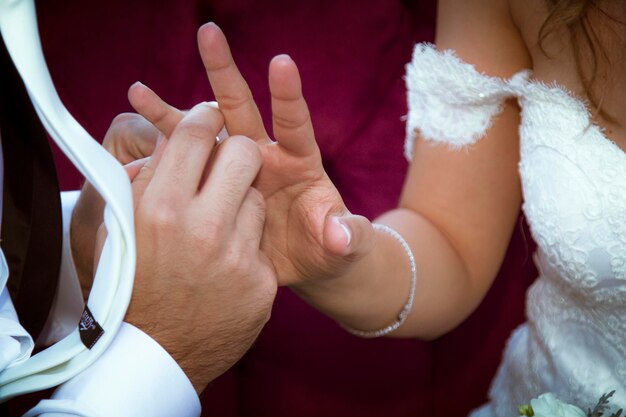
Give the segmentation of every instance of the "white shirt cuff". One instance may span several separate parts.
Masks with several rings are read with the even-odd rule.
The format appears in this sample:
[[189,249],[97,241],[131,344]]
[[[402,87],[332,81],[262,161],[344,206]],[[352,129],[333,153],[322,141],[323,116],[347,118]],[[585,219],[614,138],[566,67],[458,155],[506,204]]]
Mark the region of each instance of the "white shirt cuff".
[[123,323],[112,344],[100,358],[86,370],[58,388],[51,400],[44,401],[24,416],[54,415],[61,411],[57,406],[61,407],[65,415],[114,417],[168,417],[172,416],[185,417],[199,417],[201,410],[200,401],[191,383],[182,370],[170,355],[155,341],[142,331],[127,323]]

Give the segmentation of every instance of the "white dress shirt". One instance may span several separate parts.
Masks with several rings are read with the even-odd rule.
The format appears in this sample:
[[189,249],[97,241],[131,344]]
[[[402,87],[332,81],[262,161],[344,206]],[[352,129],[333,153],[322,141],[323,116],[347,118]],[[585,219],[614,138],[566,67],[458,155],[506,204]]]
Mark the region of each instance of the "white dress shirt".
[[[182,370],[170,355],[155,341],[139,329],[124,322],[113,342],[105,353],[93,364],[83,372],[60,386],[49,400],[42,401],[24,417],[42,416],[51,417],[62,416],[169,417],[173,416],[196,417],[200,415],[200,402],[192,385]],[[37,342],[45,345],[60,340],[77,326],[83,307],[83,299],[71,255],[69,236],[69,223],[79,192],[62,193],[63,229],[63,255],[57,292],[45,327]],[[6,287],[9,272],[0,250],[0,372],[29,358],[35,344],[30,336],[20,325]],[[1,147],[0,150],[0,200],[1,204],[3,176]]]

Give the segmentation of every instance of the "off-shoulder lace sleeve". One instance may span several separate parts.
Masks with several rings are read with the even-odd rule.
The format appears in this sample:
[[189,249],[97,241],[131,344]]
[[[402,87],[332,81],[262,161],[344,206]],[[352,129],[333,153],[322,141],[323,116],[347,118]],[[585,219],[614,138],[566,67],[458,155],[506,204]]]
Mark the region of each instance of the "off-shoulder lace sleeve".
[[[462,61],[451,50],[439,51],[431,44],[416,44],[412,60],[406,67],[406,81],[408,92],[408,106],[409,110],[406,127],[405,156],[410,161],[412,157],[413,142],[417,130],[424,139],[447,144],[454,148],[470,145],[483,136],[490,126],[492,118],[502,110],[503,102],[509,97],[516,95],[515,89],[508,80],[488,76],[480,73],[471,65]],[[529,72],[524,70],[513,77],[528,79]]]

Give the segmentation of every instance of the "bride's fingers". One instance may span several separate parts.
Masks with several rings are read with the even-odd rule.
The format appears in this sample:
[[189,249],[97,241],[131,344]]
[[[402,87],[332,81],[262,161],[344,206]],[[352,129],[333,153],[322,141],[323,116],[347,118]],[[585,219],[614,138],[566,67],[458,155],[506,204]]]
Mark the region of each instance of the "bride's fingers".
[[274,137],[282,147],[299,156],[305,156],[317,153],[318,149],[315,139],[309,111],[305,100],[302,94],[301,82],[298,70],[294,61],[288,55],[278,55],[271,61],[269,72],[269,83],[271,98]]
[[225,119],[226,128],[230,135],[243,135],[258,141],[265,141],[270,140],[265,130],[262,119],[251,92],[245,80],[240,73],[232,57],[226,38],[218,26],[213,23],[207,23],[198,30],[198,41],[199,49],[209,80],[217,101]]
[[136,160],[124,165],[123,167],[127,174],[131,183],[132,183],[143,167],[149,161],[150,157],[146,157],[144,158]]
[[135,113],[123,113],[115,117],[106,133],[102,143],[105,149],[115,156],[121,164],[125,164],[152,154],[157,144],[158,139],[161,135],[157,128],[143,117]]
[[140,82],[137,82],[129,88],[128,95],[129,102],[134,109],[157,128],[165,137],[169,137],[178,123],[185,117],[183,112],[168,104],[163,100],[152,90]]
[[153,154],[149,157],[138,160],[124,166],[124,168],[131,182],[131,187],[135,208],[153,178],[155,170],[161,159],[167,145],[167,141],[160,140]]

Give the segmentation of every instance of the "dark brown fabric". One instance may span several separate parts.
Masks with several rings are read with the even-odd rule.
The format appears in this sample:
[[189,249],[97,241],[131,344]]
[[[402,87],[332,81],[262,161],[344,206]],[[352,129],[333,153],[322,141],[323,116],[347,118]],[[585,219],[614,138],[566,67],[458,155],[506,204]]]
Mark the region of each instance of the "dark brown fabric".
[[9,56],[4,43],[0,39],[0,127],[4,164],[4,179],[1,245],[9,266],[9,280],[7,285],[22,325],[36,339],[44,326],[56,290],[61,258],[62,232],[62,222],[59,190],[54,163],[46,134],[37,116],[22,82]]

